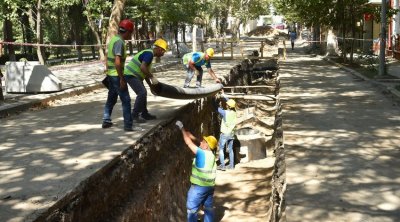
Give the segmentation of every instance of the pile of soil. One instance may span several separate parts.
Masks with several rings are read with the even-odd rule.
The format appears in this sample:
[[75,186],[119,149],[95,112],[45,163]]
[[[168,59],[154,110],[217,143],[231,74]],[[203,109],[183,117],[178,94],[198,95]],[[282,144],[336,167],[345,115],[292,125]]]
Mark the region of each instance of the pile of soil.
[[270,26],[260,26],[248,33],[248,36],[257,36],[270,35],[274,33],[275,31],[275,29]]

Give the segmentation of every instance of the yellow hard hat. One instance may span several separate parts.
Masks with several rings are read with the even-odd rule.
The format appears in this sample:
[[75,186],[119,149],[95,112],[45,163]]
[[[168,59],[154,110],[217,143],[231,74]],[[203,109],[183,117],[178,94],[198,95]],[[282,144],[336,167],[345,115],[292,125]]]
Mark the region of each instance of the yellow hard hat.
[[217,146],[218,141],[217,140],[214,136],[203,136],[203,138],[207,143],[211,150],[215,149]]
[[214,49],[213,48],[209,48],[206,50],[206,54],[210,57],[213,57],[214,55]]
[[166,52],[168,48],[168,43],[163,39],[159,38],[161,39],[157,39],[154,43],[154,46],[157,46],[165,50]]
[[236,103],[233,99],[229,99],[226,103],[230,108],[235,108],[236,104]]

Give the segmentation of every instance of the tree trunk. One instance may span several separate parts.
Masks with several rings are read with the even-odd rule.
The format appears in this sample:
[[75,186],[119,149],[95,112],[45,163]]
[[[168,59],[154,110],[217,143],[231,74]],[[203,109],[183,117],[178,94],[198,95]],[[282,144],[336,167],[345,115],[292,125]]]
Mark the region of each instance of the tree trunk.
[[98,58],[102,61],[104,61],[105,58],[104,49],[102,45],[101,39],[99,33],[98,33],[96,25],[91,18],[91,13],[87,8],[87,15],[86,17],[90,28],[94,35],[96,39],[97,45],[99,45],[98,50],[100,58]]
[[[42,44],[43,42],[43,35],[41,31],[41,14],[42,0],[38,0],[37,7],[37,11],[36,13],[37,17],[36,28],[36,35],[38,43],[38,44]],[[44,65],[45,63],[45,59],[43,55],[44,54],[42,50],[43,47],[38,46],[37,51],[37,53],[40,64]]]
[[[14,42],[12,28],[12,23],[10,20],[6,19],[5,18],[3,25],[4,23],[4,38],[6,42]],[[7,44],[5,48],[6,50],[6,54],[10,55],[9,56],[9,60],[12,61],[16,61],[16,57],[15,54],[14,45],[10,44]]]
[[174,29],[174,34],[175,42],[177,50],[177,56],[179,59],[180,55],[179,47],[178,34],[178,26],[177,23]]
[[[61,17],[62,16],[57,16],[57,32],[58,36],[57,36],[59,45],[60,44],[63,44],[62,30],[61,21]],[[57,58],[59,54],[62,62],[64,62],[64,57],[63,53],[65,48],[59,47],[57,49]],[[62,9],[58,8],[57,11],[59,15],[61,15],[62,11]]]
[[123,12],[125,6],[126,0],[115,0],[114,3],[113,7],[111,11],[110,20],[108,29],[107,34],[107,38],[106,42],[107,44],[114,35],[118,34],[118,25],[121,19]]
[[182,41],[185,45],[186,43],[186,36],[185,38],[186,34],[186,26],[184,23],[182,26]]
[[351,21],[350,19],[352,38],[351,42],[350,55],[350,63],[353,63],[354,48],[354,44],[355,40],[354,40],[356,32],[355,31],[355,19],[354,14],[355,12],[354,7],[354,3],[352,0],[350,3],[350,13]]
[[2,79],[3,75],[0,69],[0,101],[4,101],[3,89],[2,88]]

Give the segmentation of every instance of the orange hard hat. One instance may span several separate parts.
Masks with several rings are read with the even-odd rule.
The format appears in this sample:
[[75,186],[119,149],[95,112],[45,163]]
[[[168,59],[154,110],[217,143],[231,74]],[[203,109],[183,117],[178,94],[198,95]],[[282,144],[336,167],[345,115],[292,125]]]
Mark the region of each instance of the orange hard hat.
[[134,25],[132,21],[128,19],[126,19],[122,20],[119,24],[119,27],[125,30],[126,31],[133,32]]

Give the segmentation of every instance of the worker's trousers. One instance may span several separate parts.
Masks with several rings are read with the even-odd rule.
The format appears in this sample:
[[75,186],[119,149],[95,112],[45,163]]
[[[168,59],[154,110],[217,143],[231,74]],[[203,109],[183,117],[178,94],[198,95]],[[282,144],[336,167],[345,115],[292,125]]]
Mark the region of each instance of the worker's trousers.
[[[189,87],[191,81],[194,75],[195,75],[195,71],[191,70],[188,65],[184,65],[185,70],[187,71],[187,75],[184,84],[184,88]],[[195,66],[195,67],[198,72],[198,74],[196,78],[196,87],[201,87],[203,74],[203,70],[201,66]]]
[[132,116],[135,118],[136,117],[140,114],[146,114],[148,113],[147,106],[147,91],[142,80],[132,75],[124,75],[125,79],[127,83],[137,95],[133,108],[132,112]]
[[192,184],[188,192],[187,199],[187,221],[190,222],[197,222],[198,220],[198,212],[201,206],[204,206],[204,222],[213,222],[214,220],[214,211],[213,207],[214,197],[213,199],[214,191],[214,186],[201,186],[193,184]]
[[225,167],[225,161],[224,163],[225,155],[224,157],[225,148],[226,144],[228,146],[229,160],[229,169],[233,169],[234,167],[234,158],[233,145],[234,137],[230,135],[228,135],[221,133],[220,136],[218,145],[219,149],[219,158],[221,165],[219,166],[224,167]]
[[108,76],[109,89],[106,103],[104,108],[103,117],[103,122],[107,122],[110,123],[112,122],[111,117],[112,112],[115,105],[119,96],[121,100],[122,104],[123,115],[124,121],[124,128],[127,129],[131,129],[133,123],[130,111],[131,109],[131,101],[128,89],[126,88],[121,90],[120,87],[120,78],[117,76]]

